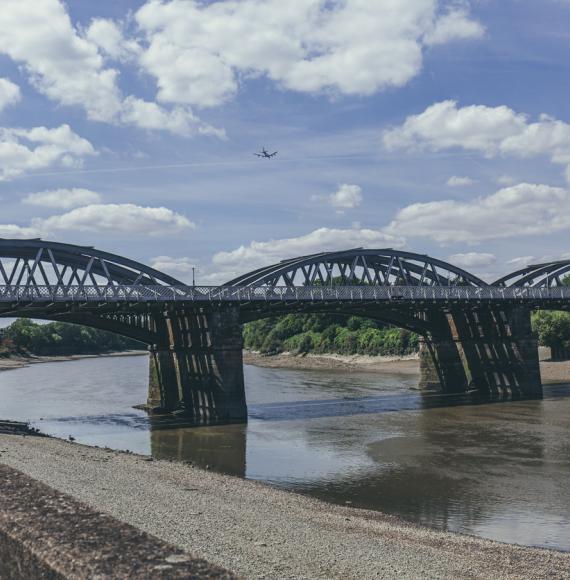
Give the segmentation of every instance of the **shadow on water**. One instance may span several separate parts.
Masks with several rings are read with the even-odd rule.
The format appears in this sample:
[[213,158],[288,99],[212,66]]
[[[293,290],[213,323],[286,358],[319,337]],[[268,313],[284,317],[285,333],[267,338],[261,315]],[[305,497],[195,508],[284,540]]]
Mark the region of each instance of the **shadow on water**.
[[[260,479],[339,504],[349,502],[356,507],[375,509],[440,529],[465,532],[503,540],[568,550],[570,507],[564,498],[569,462],[558,447],[556,429],[564,428],[557,415],[546,432],[543,427],[552,417],[547,418],[541,401],[512,401],[505,405],[479,398],[406,393],[397,395],[258,405],[252,405],[250,429],[239,425],[198,429],[151,429],[152,455],[193,462],[227,473]],[[545,387],[544,401],[570,400],[570,384]],[[330,456],[335,464],[334,474],[318,463],[317,457]],[[555,498],[556,509],[544,501],[545,497]],[[319,419],[340,418],[335,425]],[[338,469],[343,458],[349,460],[344,469]],[[297,421],[291,428],[286,427],[286,420]],[[329,434],[335,430],[344,432],[341,437]],[[400,411],[428,410],[419,414]]]
[[[291,421],[338,417],[347,417],[368,414],[378,414],[461,406],[485,405],[512,402],[518,399],[508,399],[502,400],[485,397],[476,393],[454,394],[422,393],[420,390],[401,394],[385,394],[376,396],[354,397],[346,397],[335,399],[305,400],[275,403],[253,404],[248,406],[248,418],[263,421]],[[150,416],[136,412],[128,413],[121,412],[102,415],[62,417],[53,418],[53,422],[117,426],[138,430],[150,430],[155,431],[192,428],[199,432],[205,432],[212,428],[206,427],[197,428],[182,416],[177,417],[167,416]],[[550,400],[570,398],[570,384],[546,386],[542,399]]]
[[[346,397],[335,399],[305,400],[275,403],[253,404],[248,406],[248,418],[263,421],[291,421],[338,417],[347,417],[368,414],[378,414],[461,406],[485,405],[511,402],[524,399],[493,399],[475,393],[461,394],[444,394],[415,392],[400,394],[385,394],[376,396],[354,397]],[[156,431],[191,428],[199,432],[207,432],[211,427],[197,427],[182,416],[175,417],[164,415],[154,416],[138,413],[122,413],[100,415],[63,417],[52,418],[53,422],[117,426],[138,430],[149,430]],[[570,384],[546,386],[542,399],[548,400],[570,398]]]
[[[349,416],[364,414],[376,414],[458,406],[481,405],[495,403],[512,402],[514,399],[497,399],[486,397],[477,393],[455,394],[424,393],[419,391],[400,394],[385,394],[376,396],[358,397],[345,397],[337,399],[317,400],[310,400],[276,403],[249,405],[248,414],[250,418],[268,421],[280,421]],[[547,387],[543,398],[570,398],[570,384]]]

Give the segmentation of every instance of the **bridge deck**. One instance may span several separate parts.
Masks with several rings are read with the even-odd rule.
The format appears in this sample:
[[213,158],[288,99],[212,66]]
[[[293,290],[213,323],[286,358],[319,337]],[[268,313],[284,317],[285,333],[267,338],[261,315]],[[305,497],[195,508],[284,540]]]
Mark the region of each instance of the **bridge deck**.
[[389,302],[400,301],[469,302],[506,301],[529,302],[557,302],[570,300],[570,287],[537,288],[533,287],[505,287],[491,286],[483,287],[461,286],[296,286],[216,286],[115,285],[97,286],[78,285],[28,286],[0,286],[0,303],[49,303],[64,302],[135,303],[148,302],[207,303],[293,302]]

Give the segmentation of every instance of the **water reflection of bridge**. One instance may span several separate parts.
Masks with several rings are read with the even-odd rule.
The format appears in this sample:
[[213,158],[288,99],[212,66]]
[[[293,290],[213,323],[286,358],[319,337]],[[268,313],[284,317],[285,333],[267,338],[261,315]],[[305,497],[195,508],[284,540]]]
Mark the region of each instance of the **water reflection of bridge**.
[[450,393],[476,392],[490,397],[540,397],[541,389],[537,344],[530,327],[530,311],[535,308],[567,309],[570,304],[570,289],[563,286],[562,277],[570,268],[570,261],[531,266],[489,284],[465,270],[428,256],[389,249],[377,250],[356,249],[298,257],[256,270],[215,288],[190,287],[169,276],[137,262],[92,248],[35,240],[0,240],[0,316],[24,316],[84,324],[129,336],[150,345],[151,356],[149,405],[158,410],[183,413],[197,423],[244,422],[247,416],[243,381],[241,323],[292,312],[322,312],[363,316],[418,332],[422,337],[420,357],[421,374],[420,387]]
[[[534,543],[557,533],[556,525],[535,534],[518,523],[528,510],[543,509],[546,521],[554,505],[561,510],[557,518],[563,521],[568,508],[566,500],[561,500],[567,475],[567,463],[564,459],[565,437],[559,437],[557,429],[565,429],[570,385],[546,387],[544,399],[548,406],[536,401],[517,401],[511,404],[464,403],[454,396],[448,397],[417,392],[404,397],[390,393],[375,397],[375,410],[370,412],[369,397],[353,397],[354,407],[343,408],[331,399],[289,401],[279,405],[279,414],[274,403],[250,405],[252,421],[249,426],[235,425],[151,432],[154,456],[192,462],[222,472],[257,478],[341,504],[350,500],[354,506],[375,509],[439,528],[485,535],[490,532],[498,539]],[[500,522],[506,512],[513,516],[502,530]]]

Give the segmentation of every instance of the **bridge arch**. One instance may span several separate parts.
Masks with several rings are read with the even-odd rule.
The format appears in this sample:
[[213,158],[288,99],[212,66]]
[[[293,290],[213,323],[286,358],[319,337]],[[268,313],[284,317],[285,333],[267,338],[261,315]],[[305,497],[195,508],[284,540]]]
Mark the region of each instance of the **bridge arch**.
[[493,282],[493,285],[505,287],[521,287],[544,288],[564,286],[563,278],[570,273],[570,260],[559,260],[540,264],[530,265],[510,273]]
[[0,239],[0,285],[14,285],[26,288],[44,286],[53,286],[65,288],[70,286],[145,285],[183,285],[179,280],[136,261],[107,252],[101,251],[89,246],[80,246],[55,242],[49,242],[39,239],[24,240]]
[[[0,286],[16,286],[24,290],[35,290],[49,285],[53,292],[64,292],[71,287],[95,289],[103,294],[107,287],[125,285],[132,287],[141,286],[164,286],[183,285],[177,279],[136,261],[88,246],[81,246],[37,239],[22,240],[0,239]],[[82,312],[79,304],[46,305],[36,308],[32,305],[21,305],[17,308],[0,311],[0,316],[18,316],[85,325],[123,335],[148,344],[153,342],[154,338],[144,314],[125,311],[110,305],[97,311]]]
[[373,249],[355,248],[350,250],[335,252],[326,252],[293,258],[252,271],[227,282],[222,286],[264,286],[327,285],[353,284],[391,286],[463,286],[484,287],[488,284],[469,272],[444,261],[422,254],[391,249]]

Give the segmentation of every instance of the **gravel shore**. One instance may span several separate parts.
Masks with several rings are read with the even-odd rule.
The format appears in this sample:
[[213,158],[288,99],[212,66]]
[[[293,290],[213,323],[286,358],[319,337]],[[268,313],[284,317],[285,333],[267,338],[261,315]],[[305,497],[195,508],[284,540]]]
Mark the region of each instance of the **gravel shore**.
[[[290,353],[283,353],[278,355],[266,356],[250,351],[244,351],[244,363],[256,366],[274,368],[315,370],[338,370],[348,372],[359,372],[382,373],[406,375],[419,375],[419,359],[417,355],[412,355],[405,357],[394,357],[353,355],[347,356],[332,354],[326,354],[316,355],[312,354],[302,355],[297,355]],[[570,361],[550,361],[550,349],[540,347],[539,351],[541,375],[543,384],[570,383]]]
[[151,460],[145,457],[78,445],[54,439],[0,435],[0,461],[125,522],[133,525],[196,555],[250,578],[308,579],[329,578],[570,578],[570,554],[498,543],[468,536],[437,531],[406,523],[380,513],[332,505],[257,483],[201,470],[185,464]]
[[255,352],[246,350],[243,355],[244,363],[262,367],[315,370],[340,370],[350,372],[379,372],[410,375],[419,374],[419,355],[412,355],[404,357],[370,356],[361,355],[315,354],[296,355],[292,353],[284,353],[268,356]]

